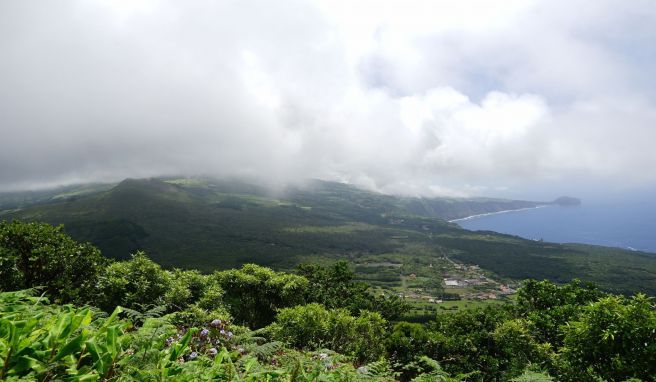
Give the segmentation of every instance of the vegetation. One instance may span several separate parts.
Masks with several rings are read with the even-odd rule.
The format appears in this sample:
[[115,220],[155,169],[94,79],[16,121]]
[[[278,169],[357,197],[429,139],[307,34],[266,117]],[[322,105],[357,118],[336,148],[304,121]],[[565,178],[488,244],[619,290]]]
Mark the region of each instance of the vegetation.
[[255,185],[234,180],[165,179],[129,179],[112,186],[88,186],[22,195],[0,195],[0,218],[64,224],[66,233],[81,242],[90,242],[99,248],[105,256],[120,260],[128,260],[130,254],[142,250],[163,267],[176,267],[211,272],[217,269],[232,269],[251,262],[278,270],[292,271],[300,263],[327,265],[342,260],[355,264],[356,278],[371,285],[392,289],[405,283],[402,276],[415,273],[424,285],[416,288],[434,288],[441,279],[442,266],[449,266],[444,258],[468,264],[477,264],[500,279],[544,279],[564,283],[574,278],[597,283],[602,289],[616,293],[630,294],[641,291],[656,295],[656,255],[612,248],[582,245],[563,245],[539,242],[491,232],[470,232],[444,220],[468,214],[531,206],[537,203],[482,199],[429,199],[401,198],[374,193],[337,183],[314,181],[303,187],[290,187],[275,194]]
[[[23,257],[29,266],[12,266],[13,278],[3,283],[0,293],[0,380],[17,381],[145,381],[223,380],[228,381],[466,381],[656,381],[656,303],[642,293],[629,297],[601,292],[596,286],[575,280],[562,286],[548,281],[525,280],[513,303],[436,314],[424,324],[404,322],[383,304],[371,304],[364,296],[374,291],[353,279],[353,273],[342,263],[327,267],[301,265],[295,275],[254,265],[204,275],[196,271],[164,270],[141,252],[124,261],[102,261],[93,246],[77,243],[56,228],[43,224],[14,222],[0,224],[0,261],[4,264],[18,264]],[[77,264],[95,264],[91,272]],[[51,269],[65,270],[58,275]]]
[[118,318],[122,309],[118,308],[108,318],[90,309],[48,304],[47,299],[34,297],[27,291],[0,293],[0,380],[15,381],[49,381],[60,380],[83,381],[207,381],[211,380],[232,381],[382,381],[394,379],[384,374],[358,373],[346,358],[334,353],[301,352],[283,348],[275,342],[258,343],[249,331],[235,336],[229,323],[217,320],[207,323],[206,328],[175,328],[164,318],[149,318],[137,328],[131,320]]
[[215,273],[213,277],[226,293],[224,299],[232,315],[239,322],[255,328],[260,328],[273,322],[277,309],[294,306],[305,302],[305,292],[308,287],[308,282],[305,278],[294,275],[275,272],[269,269],[252,264],[248,264],[237,270],[229,270]]
[[363,310],[358,317],[352,317],[346,309],[328,309],[317,303],[282,309],[278,312],[275,324],[270,329],[272,337],[300,349],[331,349],[351,357],[357,363],[371,362],[379,360],[385,354],[384,339],[387,323],[379,313]]
[[368,284],[354,281],[355,274],[343,260],[328,268],[310,264],[302,264],[297,267],[297,272],[308,280],[307,301],[317,302],[328,308],[347,308],[351,314],[357,314],[362,310],[377,311],[386,319],[391,321],[400,319],[410,308],[397,295],[373,294]]
[[36,286],[42,286],[53,299],[80,303],[91,300],[96,291],[94,283],[106,261],[95,247],[88,244],[79,244],[62,232],[62,227],[53,227],[47,224],[8,222],[2,221],[0,225],[0,289],[5,290],[13,290],[30,288]]

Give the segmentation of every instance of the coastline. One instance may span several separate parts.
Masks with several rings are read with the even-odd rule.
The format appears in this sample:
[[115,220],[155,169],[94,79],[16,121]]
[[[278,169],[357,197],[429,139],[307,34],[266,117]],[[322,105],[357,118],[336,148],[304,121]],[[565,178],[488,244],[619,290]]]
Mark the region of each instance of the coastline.
[[545,204],[543,205],[539,205],[539,206],[523,208],[517,209],[505,210],[487,213],[473,215],[462,218],[455,219],[447,221],[450,223],[455,223],[459,221],[463,221],[472,219],[485,216],[500,214],[504,213],[520,211],[536,209],[550,206],[549,204]]

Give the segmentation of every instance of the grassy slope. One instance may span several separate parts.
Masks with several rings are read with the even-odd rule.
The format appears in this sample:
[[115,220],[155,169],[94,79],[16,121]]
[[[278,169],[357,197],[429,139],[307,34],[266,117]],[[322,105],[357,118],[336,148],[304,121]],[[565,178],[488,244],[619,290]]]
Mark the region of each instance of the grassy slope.
[[[110,189],[104,188],[71,197],[50,197],[37,205],[3,213],[0,218],[16,218],[65,224],[68,232],[77,239],[94,242],[108,256],[122,258],[138,249],[144,249],[156,260],[164,265],[207,270],[234,267],[248,261],[283,269],[308,261],[322,262],[345,258],[359,263],[385,261],[418,264],[432,263],[444,256],[480,266],[501,276],[515,279],[532,278],[567,281],[574,277],[599,282],[607,289],[620,292],[644,291],[656,295],[656,255],[585,245],[562,245],[532,241],[491,232],[470,232],[436,218],[413,215],[408,212],[408,200],[372,193],[337,183],[315,182],[308,188],[292,188],[275,198],[256,186],[234,181],[192,180],[127,180]],[[396,270],[377,275],[381,280],[394,279]]]

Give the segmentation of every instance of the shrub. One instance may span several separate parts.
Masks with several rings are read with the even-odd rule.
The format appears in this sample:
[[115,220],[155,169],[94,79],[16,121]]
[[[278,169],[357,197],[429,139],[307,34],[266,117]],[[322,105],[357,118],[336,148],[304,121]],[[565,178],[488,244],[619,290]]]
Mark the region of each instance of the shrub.
[[100,308],[106,311],[111,311],[117,306],[122,306],[137,310],[141,310],[148,306],[159,305],[166,302],[164,297],[169,290],[172,282],[170,273],[162,270],[160,266],[152,261],[142,252],[136,252],[130,261],[116,262],[107,267],[98,282],[99,297],[97,303]]
[[651,299],[640,294],[630,299],[620,296],[612,296],[606,297],[584,308],[580,317],[563,328],[565,336],[562,357],[567,364],[572,380],[594,380],[603,379],[613,381],[620,381],[633,377],[654,381],[656,373],[656,306]]
[[99,251],[91,245],[78,243],[62,232],[62,226],[55,227],[42,223],[25,223],[17,221],[10,222],[2,221],[0,225],[0,290],[9,291],[44,286],[46,294],[56,301],[82,303],[94,300],[96,282],[99,274],[108,261],[101,256]]
[[302,349],[320,349],[327,348],[353,357],[355,361],[360,363],[378,360],[384,353],[384,339],[387,322],[377,313],[364,311],[357,317],[351,316],[346,309],[337,309],[329,310],[319,304],[312,303],[307,305],[279,310],[275,323],[271,328],[274,338],[286,342],[292,346]]
[[214,273],[213,277],[216,282],[225,292],[224,302],[236,322],[247,325],[252,328],[261,328],[273,322],[277,309],[305,303],[305,292],[308,286],[308,282],[304,277],[273,271],[271,269],[252,264],[246,264],[240,269],[227,270]]

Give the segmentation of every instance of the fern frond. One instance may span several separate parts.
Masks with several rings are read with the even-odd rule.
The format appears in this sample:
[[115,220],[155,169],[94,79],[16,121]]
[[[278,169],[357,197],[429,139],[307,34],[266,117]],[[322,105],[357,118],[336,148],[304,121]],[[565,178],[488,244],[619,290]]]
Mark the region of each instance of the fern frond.
[[270,360],[274,355],[284,347],[284,343],[277,341],[272,342],[268,342],[257,346],[252,349],[252,354],[257,357],[261,361]]

